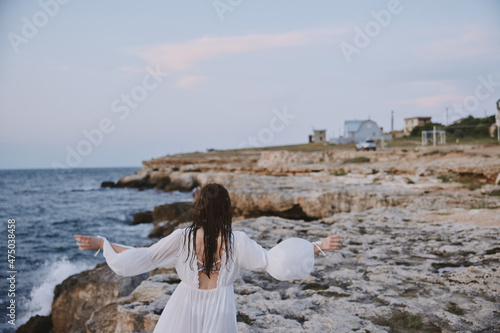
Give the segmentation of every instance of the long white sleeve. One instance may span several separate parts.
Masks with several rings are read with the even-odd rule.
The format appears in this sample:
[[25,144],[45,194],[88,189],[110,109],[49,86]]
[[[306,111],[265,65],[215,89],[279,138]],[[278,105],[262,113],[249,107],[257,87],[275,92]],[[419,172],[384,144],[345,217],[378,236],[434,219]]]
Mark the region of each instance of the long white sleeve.
[[103,250],[103,254],[109,267],[117,274],[121,276],[132,276],[141,274],[152,270],[159,267],[170,267],[174,266],[177,258],[177,254],[182,244],[182,239],[183,229],[178,229],[149,247],[132,248],[134,247],[119,245],[129,249],[116,253],[107,239],[104,237]]
[[238,232],[237,241],[237,256],[240,267],[246,269],[256,271],[266,271],[277,280],[291,280],[304,278],[310,274],[314,266],[314,245],[310,242],[304,239],[298,238],[290,238],[278,244],[269,250],[266,250],[257,243],[248,237],[246,233],[242,232]]

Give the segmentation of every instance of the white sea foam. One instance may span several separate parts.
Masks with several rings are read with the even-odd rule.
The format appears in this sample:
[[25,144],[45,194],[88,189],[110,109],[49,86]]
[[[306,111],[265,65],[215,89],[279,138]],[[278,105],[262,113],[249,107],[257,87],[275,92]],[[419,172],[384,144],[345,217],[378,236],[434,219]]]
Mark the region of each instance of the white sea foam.
[[45,316],[50,314],[54,293],[54,288],[68,277],[90,268],[90,265],[79,262],[71,262],[66,257],[62,257],[59,261],[46,261],[44,265],[38,270],[39,284],[35,285],[31,293],[24,314],[19,319],[19,325],[28,321],[30,317],[37,315]]
[[117,219],[121,221],[126,221],[128,218],[129,217],[125,214],[123,213],[121,213],[117,215],[116,218]]

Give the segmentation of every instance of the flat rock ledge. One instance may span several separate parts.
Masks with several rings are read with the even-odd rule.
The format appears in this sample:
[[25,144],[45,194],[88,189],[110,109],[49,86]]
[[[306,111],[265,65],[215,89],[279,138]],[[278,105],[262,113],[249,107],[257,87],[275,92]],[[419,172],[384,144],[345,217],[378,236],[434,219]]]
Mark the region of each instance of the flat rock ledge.
[[[234,217],[238,219],[253,218],[261,216],[277,216],[289,219],[310,220],[325,218],[337,213],[360,211],[377,207],[394,206],[409,202],[431,192],[434,199],[436,192],[446,192],[449,197],[453,196],[457,187],[468,187],[471,193],[482,187],[493,186],[500,181],[500,160],[497,147],[457,147],[444,148],[421,147],[410,151],[402,150],[367,152],[343,151],[310,152],[268,151],[258,153],[241,151],[232,158],[203,154],[179,157],[165,157],[143,162],[143,167],[133,175],[127,175],[118,181],[117,187],[155,188],[170,191],[174,190],[185,191],[213,182],[224,184],[231,196]],[[497,207],[497,203],[485,197],[477,205]],[[476,205],[478,196],[470,204]]]
[[[338,251],[328,253],[326,257],[317,256],[313,274],[302,280],[282,282],[273,279],[267,273],[243,271],[241,277],[235,283],[238,329],[242,332],[500,332],[500,227],[477,227],[461,224],[437,223],[417,217],[428,212],[419,205],[409,203],[394,207],[377,207],[362,212],[340,213],[324,219],[306,222],[275,217],[263,217],[235,222],[234,229],[243,230],[266,248],[272,247],[282,239],[300,237],[313,241],[333,233],[346,236],[344,247]],[[60,290],[54,302],[52,315],[55,333],[68,332],[152,332],[165,305],[180,280],[173,270],[157,270],[135,281],[112,275],[103,264],[94,269],[69,278],[63,282],[65,297]],[[97,295],[98,287],[108,290],[102,298]],[[93,284],[97,279],[102,287]],[[122,286],[122,292],[113,286]],[[61,326],[58,321],[67,323]]]
[[374,173],[413,176],[422,176],[447,177],[451,175],[458,178],[470,177],[487,184],[498,184],[500,180],[500,163],[498,147],[464,146],[448,146],[444,147],[416,147],[410,151],[397,149],[368,152],[337,150],[318,152],[294,152],[282,150],[257,152],[233,152],[238,157],[222,158],[200,153],[198,157],[186,156],[167,156],[145,161],[141,170],[132,175],[125,175],[117,182],[116,187],[133,187],[162,189],[166,191],[189,191],[199,185],[203,185],[203,181],[199,176],[208,173],[221,173],[241,175],[252,174],[257,175],[290,176],[318,174],[337,175],[350,173],[362,175]]

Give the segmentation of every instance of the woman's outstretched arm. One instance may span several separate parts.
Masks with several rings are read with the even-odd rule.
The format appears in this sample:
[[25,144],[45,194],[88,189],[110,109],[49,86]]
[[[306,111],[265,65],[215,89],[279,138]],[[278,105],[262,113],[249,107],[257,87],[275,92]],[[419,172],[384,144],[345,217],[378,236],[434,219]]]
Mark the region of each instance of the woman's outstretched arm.
[[284,281],[305,278],[313,269],[315,258],[315,254],[326,251],[337,250],[341,247],[343,237],[338,235],[331,235],[321,240],[321,243],[317,242],[313,243],[301,238],[290,238],[283,241],[268,250],[263,249],[260,245],[253,240],[249,238],[245,232],[238,232],[236,235],[236,251],[238,264],[241,268],[256,271],[266,271],[276,279]]
[[74,235],[80,250],[103,250],[103,254],[109,267],[117,274],[123,276],[132,276],[141,274],[152,270],[159,267],[173,267],[177,258],[177,253],[181,246],[182,242],[181,238],[183,229],[177,229],[169,235],[163,238],[149,247],[134,247],[111,243],[105,238],[95,237],[80,235]]
[[[76,243],[80,250],[96,250],[98,249],[103,250],[103,247],[104,241],[102,238],[82,235],[81,235],[74,235],[75,240],[76,238],[77,243]],[[128,249],[128,247],[124,247],[117,244],[110,243],[113,249],[116,253],[120,253]]]

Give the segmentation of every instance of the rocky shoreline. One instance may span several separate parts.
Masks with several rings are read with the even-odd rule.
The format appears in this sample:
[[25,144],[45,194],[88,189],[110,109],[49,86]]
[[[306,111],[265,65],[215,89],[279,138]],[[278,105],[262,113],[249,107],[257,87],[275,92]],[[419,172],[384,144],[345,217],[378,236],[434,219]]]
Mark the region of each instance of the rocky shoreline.
[[[230,192],[235,218],[234,229],[245,231],[267,249],[286,237],[301,237],[312,241],[332,233],[339,233],[346,237],[344,249],[316,259],[315,269],[308,278],[300,281],[280,282],[263,273],[244,272],[235,284],[239,332],[500,332],[500,179],[500,150],[496,147],[453,147],[449,148],[368,152],[334,151],[322,152],[241,152],[227,156],[208,154],[166,157],[143,162],[143,169],[134,175],[126,175],[115,184],[106,183],[102,186],[149,188],[186,191],[212,181],[224,184]],[[162,269],[133,278],[118,277],[103,263],[93,269],[70,277],[57,287],[50,318],[54,327],[50,330],[28,330],[29,323],[46,322],[48,318],[34,318],[17,332],[151,332],[162,310],[179,281],[175,271]],[[153,211],[137,217],[137,221],[154,224],[153,237],[165,236],[177,228],[188,225],[192,202],[159,206]],[[488,227],[479,227],[486,215],[489,221]]]

